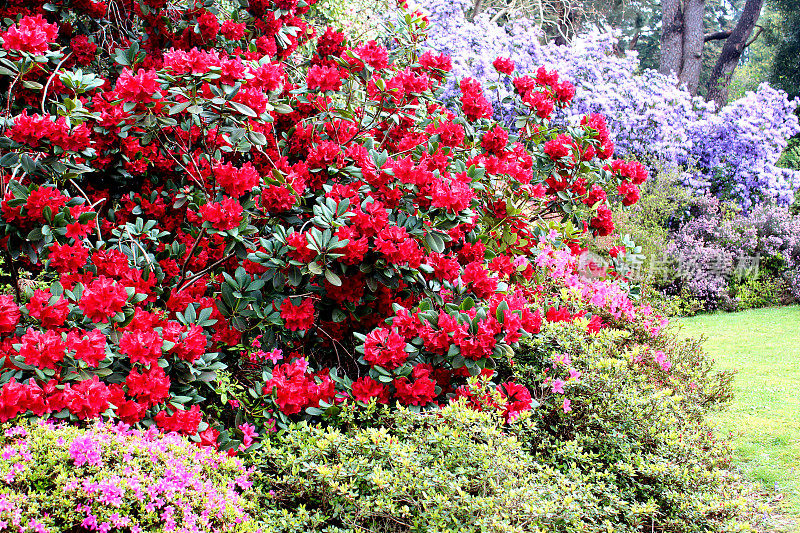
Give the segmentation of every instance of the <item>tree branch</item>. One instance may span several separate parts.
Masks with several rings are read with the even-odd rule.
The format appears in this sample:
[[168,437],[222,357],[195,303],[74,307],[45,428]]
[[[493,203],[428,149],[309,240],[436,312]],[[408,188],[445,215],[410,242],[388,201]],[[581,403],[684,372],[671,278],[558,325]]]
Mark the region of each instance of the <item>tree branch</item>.
[[715,40],[723,40],[729,38],[732,33],[732,29],[727,31],[720,31],[705,35],[704,38],[704,42],[707,42]]
[[752,43],[753,44],[764,30],[764,29],[761,25],[756,25],[757,30],[754,36],[745,44],[745,48],[749,47]]

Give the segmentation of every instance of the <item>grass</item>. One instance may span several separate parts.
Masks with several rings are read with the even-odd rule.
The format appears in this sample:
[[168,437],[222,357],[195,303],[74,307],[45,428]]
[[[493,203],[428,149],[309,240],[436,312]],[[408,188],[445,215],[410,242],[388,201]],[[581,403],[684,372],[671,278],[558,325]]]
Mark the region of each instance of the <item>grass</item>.
[[683,332],[688,336],[707,335],[706,348],[721,369],[733,369],[737,371],[734,383],[734,401],[727,411],[714,415],[713,420],[722,435],[730,434],[736,460],[743,472],[753,480],[761,482],[779,498],[783,498],[780,509],[800,524],[800,305],[791,307],[760,309],[730,314],[723,313],[703,315],[682,319]]

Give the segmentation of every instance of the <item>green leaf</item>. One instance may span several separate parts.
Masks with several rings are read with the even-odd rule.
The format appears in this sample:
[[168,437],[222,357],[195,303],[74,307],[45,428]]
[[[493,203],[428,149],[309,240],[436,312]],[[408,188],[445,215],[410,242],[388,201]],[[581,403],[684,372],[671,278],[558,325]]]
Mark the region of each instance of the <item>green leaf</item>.
[[237,102],[231,101],[230,104],[234,109],[240,113],[250,117],[256,118],[258,116],[254,110],[248,106],[244,104]]
[[426,236],[426,242],[432,251],[438,253],[443,253],[445,249],[445,243],[441,236],[433,232],[429,232]]
[[325,270],[325,277],[328,282],[337,287],[342,286],[342,281],[339,276],[330,270]]

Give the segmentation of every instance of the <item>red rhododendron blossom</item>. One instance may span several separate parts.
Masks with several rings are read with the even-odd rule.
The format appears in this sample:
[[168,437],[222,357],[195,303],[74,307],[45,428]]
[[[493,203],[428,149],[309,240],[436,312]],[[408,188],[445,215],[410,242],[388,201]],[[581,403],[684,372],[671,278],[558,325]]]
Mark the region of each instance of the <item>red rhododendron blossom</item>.
[[88,65],[96,58],[98,46],[95,43],[91,42],[87,36],[83,35],[78,35],[70,40],[70,47],[76,62],[77,63],[84,66]]
[[173,342],[174,346],[168,351],[186,362],[193,362],[205,353],[208,342],[202,327],[195,325],[188,326],[188,330],[179,324],[171,321],[168,325],[163,328],[163,336],[165,341]]
[[544,153],[554,161],[558,161],[571,155],[574,142],[572,138],[567,135],[559,134],[555,139],[548,141],[544,144]]
[[532,405],[532,398],[529,390],[523,385],[512,382],[507,382],[497,387],[500,394],[506,401],[504,406],[503,415],[507,421],[512,421],[517,418],[520,412],[529,411]]
[[496,291],[498,283],[497,278],[489,276],[489,272],[479,263],[470,263],[464,270],[461,276],[462,281],[468,286],[473,293],[480,298],[488,298]]
[[213,228],[220,231],[224,231],[238,227],[242,220],[243,210],[242,206],[235,198],[226,197],[220,202],[210,202],[201,206],[199,211],[203,221],[208,221]]
[[237,23],[231,20],[226,20],[221,24],[220,32],[227,40],[239,40],[243,38],[247,30],[246,23]]
[[335,391],[335,385],[328,374],[311,374],[308,370],[308,363],[305,359],[299,358],[291,362],[277,365],[272,372],[272,378],[267,381],[263,389],[264,394],[275,394],[276,402],[284,414],[295,414],[307,407],[318,407],[321,400],[331,404]]
[[488,100],[484,96],[480,83],[473,78],[465,78],[460,83],[460,88],[462,93],[461,100],[462,108],[467,118],[471,121],[475,121],[481,118],[489,118],[492,114],[492,107]]
[[237,198],[250,191],[259,184],[261,179],[256,169],[249,163],[245,163],[241,168],[237,168],[230,164],[222,164],[214,167],[214,175],[218,183],[225,191],[229,195]]
[[128,331],[123,334],[119,342],[119,351],[130,358],[131,364],[140,363],[146,366],[155,365],[162,353],[163,341],[159,335],[154,330],[138,330],[134,331]]
[[640,163],[636,161],[627,162],[623,160],[614,160],[611,164],[611,168],[614,172],[618,172],[622,178],[630,180],[635,186],[645,182],[648,176],[648,171],[646,167]]
[[369,333],[364,342],[364,359],[370,364],[392,370],[400,366],[407,360],[406,345],[405,339],[393,329],[385,328],[380,328]]
[[81,420],[96,418],[102,413],[108,409],[109,403],[110,392],[104,383],[100,383],[97,374],[90,380],[84,380],[69,389],[65,388],[64,393],[64,399],[67,408]]
[[43,327],[50,328],[62,327],[69,313],[69,303],[61,296],[54,298],[50,292],[36,289],[25,307],[29,316],[41,321]]
[[100,330],[94,329],[82,335],[74,331],[69,332],[67,339],[67,343],[68,349],[74,351],[74,358],[85,361],[90,368],[96,368],[99,364],[106,356],[106,337]]
[[22,17],[18,23],[13,25],[1,36],[3,40],[3,48],[10,51],[19,51],[39,55],[43,54],[49,50],[49,43],[55,42],[58,34],[58,26],[47,22],[41,15]]
[[357,401],[367,403],[374,398],[377,403],[388,404],[389,396],[389,389],[383,384],[367,376],[362,376],[353,382],[351,390],[352,398]]
[[365,63],[376,69],[385,69],[388,65],[388,53],[386,49],[375,41],[371,40],[355,48],[355,51],[360,59]]
[[432,51],[428,50],[421,55],[418,61],[421,66],[429,70],[433,70],[434,69],[448,72],[452,70],[452,62],[450,56],[443,54],[435,55]]
[[128,295],[124,286],[104,276],[100,276],[94,280],[84,289],[78,305],[84,313],[92,322],[99,323],[103,323],[108,322],[110,318],[121,312],[127,301]]
[[338,91],[341,87],[341,80],[339,72],[335,67],[331,67],[315,65],[309,69],[307,79],[307,85],[309,89],[321,91]]
[[[202,418],[202,414],[199,410],[199,406],[195,405],[188,410],[173,409],[174,411],[172,415],[168,415],[166,410],[158,412],[154,418],[158,427],[167,432],[177,432],[186,435],[193,435],[197,433]],[[208,433],[207,438],[211,439],[213,435]],[[216,437],[213,437],[213,441],[216,442]]]
[[19,354],[23,359],[25,364],[44,369],[55,369],[57,363],[61,362],[64,358],[66,349],[66,344],[64,343],[60,334],[54,331],[50,330],[42,332],[29,328],[25,334],[21,337],[21,346],[19,350]]
[[89,254],[87,249],[80,243],[73,245],[61,245],[57,243],[53,243],[49,251],[48,259],[51,267],[57,271],[62,273],[75,272],[86,264]]
[[538,117],[544,119],[549,119],[554,109],[554,103],[549,94],[543,91],[530,91],[523,96],[523,102],[535,111]]
[[23,411],[23,401],[26,395],[26,389],[25,385],[18,383],[12,376],[11,380],[0,388],[0,422],[5,422],[13,418]]
[[127,377],[125,382],[129,396],[134,397],[143,404],[146,409],[169,398],[170,379],[165,373],[163,369],[157,365],[152,365],[143,372],[133,369]]
[[21,316],[19,308],[11,295],[4,294],[0,296],[0,333],[9,333],[15,330]]
[[481,140],[481,146],[489,152],[500,153],[506,146],[508,142],[508,132],[500,126],[496,126],[484,134]]
[[289,331],[308,330],[314,325],[314,317],[315,311],[313,299],[307,298],[303,299],[299,305],[294,305],[291,298],[286,298],[281,305],[281,317],[284,321],[284,325]]
[[295,250],[290,249],[289,254],[291,258],[305,264],[309,263],[317,256],[317,252],[308,247],[308,241],[306,236],[304,233],[294,232],[287,236],[287,244]]
[[492,64],[497,71],[505,74],[510,75],[515,71],[515,65],[513,60],[509,58],[497,57]]
[[129,69],[124,69],[117,80],[116,89],[119,98],[131,102],[145,103],[152,101],[152,95],[158,91],[160,87],[157,80],[157,74],[155,71],[142,69],[133,74]]
[[614,230],[613,216],[611,210],[605,205],[600,205],[597,212],[597,216],[591,220],[590,227],[594,230],[601,236],[605,236],[611,234]]
[[436,383],[428,377],[421,377],[410,382],[406,377],[393,380],[396,390],[395,395],[402,404],[407,405],[416,405],[418,406],[425,405],[433,400],[436,396]]
[[19,143],[37,148],[45,141],[69,151],[79,152],[89,147],[91,142],[88,128],[83,124],[71,128],[63,116],[58,118],[35,114],[29,116],[26,108],[21,114],[14,117],[14,123],[7,133],[8,137]]
[[618,192],[622,198],[622,202],[624,206],[630,206],[638,202],[640,198],[639,189],[633,183],[629,182],[623,182],[618,188]]
[[216,38],[220,30],[220,24],[217,16],[209,11],[205,11],[197,20],[199,30],[204,41],[209,41]]
[[572,100],[576,93],[575,86],[570,82],[565,80],[558,83],[554,88],[555,95],[558,100],[563,103],[568,103]]

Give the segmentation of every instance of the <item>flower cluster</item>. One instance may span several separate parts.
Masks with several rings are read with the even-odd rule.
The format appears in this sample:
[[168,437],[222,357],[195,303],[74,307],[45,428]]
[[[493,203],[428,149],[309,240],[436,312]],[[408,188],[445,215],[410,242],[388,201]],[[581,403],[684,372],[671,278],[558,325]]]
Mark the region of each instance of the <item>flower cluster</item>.
[[[514,132],[495,122],[483,85],[470,77],[460,82],[459,106],[452,112],[435,100],[451,65],[447,56],[417,52],[429,25],[421,14],[405,13],[394,45],[348,43],[342,33],[327,29],[303,50],[297,45],[314,33],[300,17],[306,8],[294,3],[274,11],[262,2],[250,2],[229,24],[205,7],[162,14],[159,7],[138,5],[128,25],[105,32],[121,46],[96,49],[88,59],[93,16],[78,6],[57,3],[86,24],[59,23],[56,40],[49,43],[41,70],[24,74],[26,82],[47,81],[73,45],[85,52],[90,65],[60,73],[44,94],[30,91],[31,83],[15,83],[3,103],[14,117],[4,132],[0,242],[14,272],[24,269],[43,280],[39,288],[0,298],[0,352],[6,363],[0,378],[0,418],[52,415],[75,421],[102,416],[174,432],[236,452],[265,430],[301,417],[326,416],[340,401],[392,403],[428,409],[451,400],[472,375],[494,376],[498,360],[511,358],[520,339],[537,333],[543,321],[585,321],[596,330],[606,325],[575,301],[555,302],[542,282],[561,284],[616,318],[645,321],[616,282],[581,281],[575,266],[583,237],[613,232],[608,198],[634,203],[647,172],[637,163],[614,159],[608,124],[600,114],[587,114],[570,129],[551,119],[571,106],[575,87],[550,68],[507,79],[515,93],[507,107],[519,116]],[[511,417],[522,409],[525,395],[512,384],[503,385]],[[537,222],[563,216],[568,237]],[[39,17],[18,27],[42,29]],[[126,41],[132,27],[140,31],[135,42]],[[508,61],[500,60],[499,69],[514,73]]]
[[164,436],[153,430],[136,432],[123,425],[95,425],[86,430],[42,422],[4,427],[0,442],[0,523],[14,531],[64,531],[70,529],[89,531],[173,531],[186,533],[201,531],[253,531],[255,526],[251,518],[253,504],[246,492],[251,486],[250,471],[238,460],[208,448],[200,449],[174,434]]
[[[650,70],[640,73],[637,57],[633,52],[621,57],[615,51],[615,39],[609,35],[591,35],[578,38],[569,46],[542,45],[540,31],[530,20],[516,19],[502,25],[493,20],[494,13],[484,12],[472,19],[468,17],[472,1],[426,0],[423,5],[430,11],[431,34],[425,45],[431,49],[451,56],[455,78],[471,76],[485,85],[496,86],[496,91],[489,92],[495,118],[511,126],[516,118],[505,103],[516,87],[504,79],[506,74],[533,72],[541,65],[546,65],[574,84],[574,105],[560,117],[569,122],[578,122],[583,115],[595,112],[614,118],[609,130],[620,156],[640,158],[657,166],[665,164],[682,169],[686,186],[737,200],[745,209],[767,198],[789,206],[800,186],[800,173],[778,167],[777,162],[789,139],[800,131],[795,110],[797,103],[788,101],[785,94],[765,85],[718,110],[678,85],[677,80]],[[450,102],[457,102],[459,88],[451,80],[444,89],[444,98]]]

